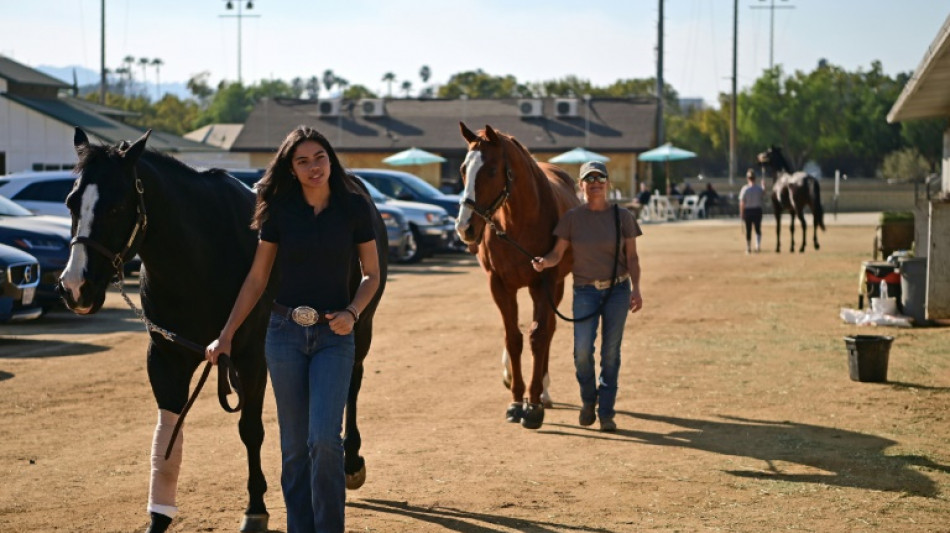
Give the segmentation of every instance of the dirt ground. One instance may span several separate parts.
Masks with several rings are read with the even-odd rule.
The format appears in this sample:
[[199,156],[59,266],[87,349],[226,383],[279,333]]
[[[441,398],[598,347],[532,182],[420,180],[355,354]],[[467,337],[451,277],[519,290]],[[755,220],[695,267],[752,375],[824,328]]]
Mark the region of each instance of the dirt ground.
[[[950,368],[946,328],[868,330],[844,324],[837,315],[840,307],[856,307],[859,264],[870,257],[874,225],[829,224],[820,252],[744,255],[737,223],[647,225],[640,241],[645,308],[628,321],[624,342],[616,434],[578,427],[579,400],[571,356],[571,325],[560,322],[552,348],[552,395],[556,403],[539,431],[529,431],[503,420],[510,397],[501,384],[502,327],[482,272],[470,255],[444,255],[411,267],[394,266],[380,312],[359,408],[369,477],[364,488],[348,494],[347,531],[390,532],[451,531],[463,532],[764,531],[950,531]],[[57,312],[35,322],[0,327],[0,532],[72,531],[123,532],[145,530],[150,440],[157,414],[144,371],[146,334],[116,294],[110,294],[105,310],[92,318]],[[244,452],[236,430],[237,416],[222,412],[211,390],[205,390],[189,417],[174,532],[237,531],[246,500]],[[894,334],[887,384],[851,382],[843,336],[856,333]],[[285,510],[279,488],[279,453],[274,403],[268,390],[263,458],[272,531],[285,532]],[[530,323],[527,295],[523,293],[521,315],[526,330]],[[766,227],[765,248],[773,248],[772,227]]]

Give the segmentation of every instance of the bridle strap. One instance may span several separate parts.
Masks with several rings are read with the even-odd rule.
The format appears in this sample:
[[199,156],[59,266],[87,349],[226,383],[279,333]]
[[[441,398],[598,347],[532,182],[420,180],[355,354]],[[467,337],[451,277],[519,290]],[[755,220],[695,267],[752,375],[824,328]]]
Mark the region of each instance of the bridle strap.
[[493,214],[506,203],[511,193],[511,185],[513,181],[511,173],[511,169],[506,157],[505,163],[506,179],[504,188],[486,210],[480,209],[474,201],[469,198],[465,198],[461,203],[469,207],[497,232],[498,231],[492,219]]
[[131,259],[131,253],[138,239],[144,236],[147,225],[147,216],[144,199],[144,187],[141,180],[136,173],[135,180],[135,186],[138,200],[136,221],[131,233],[122,251],[118,253],[114,253],[102,244],[88,237],[80,236],[74,237],[70,242],[70,247],[80,244],[84,245],[94,250],[107,258],[117,272],[121,272],[125,262]]

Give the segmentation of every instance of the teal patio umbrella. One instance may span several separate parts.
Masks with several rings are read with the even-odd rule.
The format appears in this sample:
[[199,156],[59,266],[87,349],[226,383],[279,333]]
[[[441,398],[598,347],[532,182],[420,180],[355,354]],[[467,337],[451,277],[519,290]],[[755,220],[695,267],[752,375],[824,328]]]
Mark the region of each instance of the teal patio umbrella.
[[411,148],[394,154],[383,159],[383,162],[395,166],[420,165],[446,162],[445,158],[418,148],[413,147]]
[[549,159],[549,162],[560,164],[581,164],[592,161],[595,161],[604,163],[610,161],[609,157],[594,152],[581,147],[578,147],[558,155]]
[[644,152],[638,156],[638,160],[650,162],[664,162],[666,171],[666,179],[667,197],[671,191],[671,179],[669,169],[669,165],[670,161],[675,161],[696,158],[696,153],[676,147],[668,142],[661,146]]

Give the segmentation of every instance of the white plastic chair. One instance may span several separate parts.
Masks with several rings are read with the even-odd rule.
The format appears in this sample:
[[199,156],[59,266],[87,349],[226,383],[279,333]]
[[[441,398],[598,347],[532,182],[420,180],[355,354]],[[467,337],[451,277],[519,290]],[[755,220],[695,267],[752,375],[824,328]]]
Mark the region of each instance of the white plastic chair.
[[689,220],[696,219],[698,216],[698,209],[699,199],[698,195],[689,195],[684,197],[679,209],[679,218]]

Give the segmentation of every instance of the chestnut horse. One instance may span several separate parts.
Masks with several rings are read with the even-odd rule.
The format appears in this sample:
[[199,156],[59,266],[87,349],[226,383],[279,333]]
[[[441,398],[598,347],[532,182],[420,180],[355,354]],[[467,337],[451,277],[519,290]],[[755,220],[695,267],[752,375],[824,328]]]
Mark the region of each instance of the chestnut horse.
[[795,218],[799,219],[802,229],[802,241],[799,253],[804,252],[807,240],[807,228],[804,216],[804,210],[807,206],[813,214],[813,242],[815,251],[820,248],[816,232],[819,227],[825,232],[820,195],[820,186],[818,180],[805,172],[792,172],[779,147],[773,145],[766,151],[758,154],[757,161],[771,172],[774,182],[771,199],[776,220],[776,252],[780,252],[781,214],[787,210],[790,214],[790,251],[795,252]]
[[[476,248],[479,261],[488,274],[491,295],[502,316],[505,330],[504,362],[510,365],[510,389],[513,400],[506,412],[508,422],[520,422],[524,428],[537,429],[543,424],[545,403],[551,405],[546,389],[550,345],[556,326],[554,308],[563,298],[565,277],[572,269],[572,255],[566,255],[557,267],[538,273],[530,266],[531,257],[545,255],[555,243],[553,231],[561,215],[579,203],[572,178],[560,168],[546,163],[537,163],[526,148],[515,139],[488,126],[477,135],[460,122],[461,134],[468,143],[468,152],[460,171],[464,185],[462,205],[456,224],[457,232],[464,243]],[[528,287],[533,304],[533,322],[529,336],[533,362],[530,386],[526,398],[522,369],[523,336],[518,326],[517,290]]]

